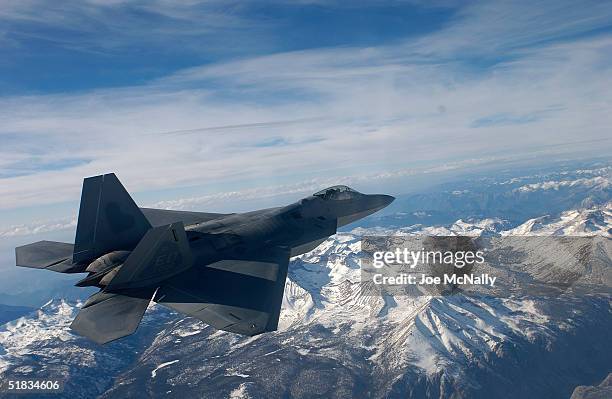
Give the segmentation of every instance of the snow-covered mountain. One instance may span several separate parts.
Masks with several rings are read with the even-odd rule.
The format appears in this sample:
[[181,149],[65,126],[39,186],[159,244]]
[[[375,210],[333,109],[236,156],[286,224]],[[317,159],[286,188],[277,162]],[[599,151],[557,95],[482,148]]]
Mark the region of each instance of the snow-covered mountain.
[[554,218],[548,215],[531,219],[517,227],[504,232],[504,235],[530,235],[553,236],[588,236],[595,235],[608,236],[612,235],[612,202],[600,206],[587,209],[565,211],[558,217]]
[[[73,334],[68,327],[80,305],[79,301],[53,300],[38,310],[0,327],[0,376],[59,376],[66,381],[66,397],[208,397],[212,398],[231,397],[271,398],[276,397],[503,397],[569,397],[576,386],[598,384],[612,368],[609,335],[612,323],[609,291],[584,295],[568,291],[556,296],[530,295],[500,297],[471,295],[429,296],[372,295],[360,281],[359,257],[361,236],[368,234],[412,235],[416,234],[461,235],[504,237],[510,234],[599,235],[603,241],[610,239],[610,205],[566,212],[558,218],[536,218],[510,230],[502,219],[462,220],[442,227],[415,225],[397,229],[375,228],[336,234],[313,251],[291,260],[278,331],[249,338],[215,330],[192,318],[185,317],[159,306],[151,305],[137,334],[101,347]],[[586,273],[610,273],[609,252],[604,258]],[[549,277],[539,269],[520,271],[545,279]],[[571,256],[585,258],[582,248],[570,246]]]
[[176,316],[163,308],[152,309],[140,327],[138,333],[101,350],[99,346],[74,334],[69,326],[82,304],[80,301],[70,301],[62,299],[55,299],[47,303],[39,309],[25,316],[19,318],[0,327],[0,377],[19,376],[34,378],[58,378],[65,382],[65,392],[71,397],[95,397],[111,385],[114,377],[138,358],[139,352],[151,342],[153,335],[158,334],[159,326]]
[[612,166],[607,163],[596,167],[580,168],[556,169],[517,176],[517,171],[510,170],[491,176],[478,176],[437,186],[430,191],[421,191],[415,194],[400,197],[383,212],[369,220],[370,226],[392,226],[401,227],[418,223],[426,225],[447,225],[458,219],[469,220],[476,220],[501,218],[514,227],[528,219],[534,218],[547,214],[555,216],[564,211],[570,209],[598,207],[609,202],[612,195]]

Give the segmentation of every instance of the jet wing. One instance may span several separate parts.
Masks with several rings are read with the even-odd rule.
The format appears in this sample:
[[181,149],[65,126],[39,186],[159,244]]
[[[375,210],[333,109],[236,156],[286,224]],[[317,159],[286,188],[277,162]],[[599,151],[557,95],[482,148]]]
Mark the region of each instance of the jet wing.
[[160,304],[197,318],[218,329],[250,336],[277,329],[287,272],[289,257],[289,249],[277,247],[263,251],[256,259],[233,259],[223,260],[204,267],[193,267],[165,282],[158,290],[154,300]]
[[139,208],[152,226],[159,226],[166,225],[182,221],[185,226],[206,222],[224,217],[231,214],[195,212],[158,209],[151,208]]

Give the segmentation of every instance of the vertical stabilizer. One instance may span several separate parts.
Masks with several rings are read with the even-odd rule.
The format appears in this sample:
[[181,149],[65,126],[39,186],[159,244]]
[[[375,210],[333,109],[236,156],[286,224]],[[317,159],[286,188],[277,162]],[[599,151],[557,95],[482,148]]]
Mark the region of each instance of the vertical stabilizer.
[[151,225],[115,175],[112,173],[84,179],[73,256],[73,262],[84,262],[98,257],[106,253],[116,250],[132,250],[140,240],[151,227]]

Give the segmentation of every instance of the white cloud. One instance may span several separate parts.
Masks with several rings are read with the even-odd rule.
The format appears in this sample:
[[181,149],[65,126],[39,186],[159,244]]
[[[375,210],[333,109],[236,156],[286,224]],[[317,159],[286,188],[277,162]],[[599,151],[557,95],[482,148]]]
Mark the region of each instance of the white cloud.
[[76,218],[68,218],[64,219],[51,221],[35,221],[30,223],[10,226],[0,228],[0,238],[5,238],[19,236],[33,235],[58,231],[73,229],[76,227]]
[[558,190],[564,188],[579,186],[583,186],[589,188],[597,187],[601,189],[608,189],[612,184],[610,176],[598,176],[591,178],[582,178],[574,180],[553,180],[530,184],[522,186],[513,190],[519,192],[532,192],[542,190]]
[[[216,199],[216,192],[266,191],[258,187],[279,187],[324,176],[334,181],[346,176],[386,174],[420,163],[446,168],[449,161],[514,156],[568,142],[594,141],[580,146],[602,155],[610,148],[609,135],[612,76],[609,72],[612,36],[604,35],[546,42],[582,33],[601,26],[611,7],[597,6],[591,11],[581,6],[577,17],[555,2],[533,11],[520,5],[470,6],[447,27],[415,41],[369,48],[333,48],[274,54],[188,69],[141,86],[95,90],[81,93],[0,97],[0,171],[14,170],[15,164],[35,159],[47,162],[80,158],[90,162],[61,170],[43,170],[24,176],[0,178],[0,209],[46,204],[78,198],[82,177],[114,171],[131,192],[187,186],[205,187],[202,197]],[[471,65],[473,54],[488,53],[491,61],[502,57],[505,61],[486,68]],[[473,128],[474,121],[489,120],[485,127]],[[511,115],[496,125],[494,116]],[[184,134],[161,134],[179,130],[193,130]]]
[[536,3],[528,0],[506,1],[485,1],[470,2],[460,9],[454,22],[444,29],[426,37],[417,43],[415,47],[421,55],[430,55],[462,57],[469,55],[513,56],[515,52],[530,48],[537,49],[556,40],[568,40],[603,29],[610,28],[612,15],[612,7],[609,3],[598,1],[577,2],[569,0],[543,0]]
[[[136,47],[145,45],[161,47],[175,45],[178,39],[183,47],[190,46],[195,50],[205,48],[210,51],[221,48],[223,44],[203,39],[223,31],[229,40],[232,34],[254,27],[255,21],[246,20],[231,10],[231,3],[216,0],[177,2],[162,0],[114,0],[109,1],[87,0],[72,0],[50,3],[43,0],[4,0],[0,5],[0,20],[10,34],[0,37],[0,46],[18,46],[23,38],[40,40],[72,50],[102,54],[108,54],[119,48]],[[258,37],[256,31],[249,31],[253,37],[250,41],[248,35],[243,38],[248,44],[255,45],[254,39]],[[191,38],[197,38],[200,40],[187,40]]]

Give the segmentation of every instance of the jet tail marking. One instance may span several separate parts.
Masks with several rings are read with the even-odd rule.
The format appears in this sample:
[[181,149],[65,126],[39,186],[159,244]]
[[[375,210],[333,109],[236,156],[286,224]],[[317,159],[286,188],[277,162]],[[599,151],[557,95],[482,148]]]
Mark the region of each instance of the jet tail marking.
[[106,291],[114,291],[155,286],[162,281],[191,267],[192,263],[192,257],[183,223],[178,222],[167,225],[156,227],[149,230],[128,257],[117,273],[108,284]]

